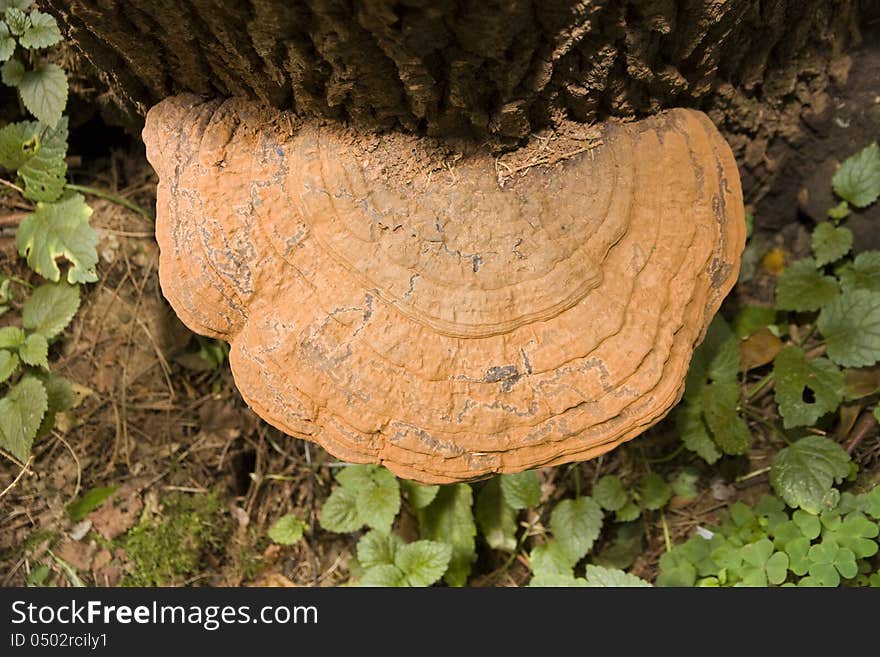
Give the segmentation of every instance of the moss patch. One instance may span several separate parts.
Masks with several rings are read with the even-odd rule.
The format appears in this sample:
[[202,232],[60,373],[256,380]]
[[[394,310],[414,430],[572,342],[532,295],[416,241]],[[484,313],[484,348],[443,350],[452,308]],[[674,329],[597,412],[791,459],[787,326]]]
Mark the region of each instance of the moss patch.
[[124,577],[122,584],[129,586],[167,586],[180,585],[198,572],[202,563],[209,555],[222,553],[226,537],[230,534],[230,519],[223,512],[223,508],[218,491],[207,494],[193,495],[182,493],[172,493],[163,499],[159,512],[149,517],[145,516],[126,535],[121,542],[133,566],[133,570]]

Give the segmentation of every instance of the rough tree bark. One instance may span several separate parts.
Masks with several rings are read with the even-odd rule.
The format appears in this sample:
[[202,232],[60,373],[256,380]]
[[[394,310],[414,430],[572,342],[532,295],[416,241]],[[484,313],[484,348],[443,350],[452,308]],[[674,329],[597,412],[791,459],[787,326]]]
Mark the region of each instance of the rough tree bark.
[[859,39],[859,21],[875,0],[127,0],[44,0],[94,65],[106,73],[116,91],[140,115],[160,99],[177,92],[247,96],[304,114],[335,117],[373,128],[398,128],[432,135],[471,134],[511,143],[564,116],[587,122],[611,116],[644,116],[673,105],[703,108],[727,136],[741,161],[761,179],[761,168],[777,166],[767,151],[774,141],[797,139],[801,114],[821,111],[828,79],[847,75],[846,45]]

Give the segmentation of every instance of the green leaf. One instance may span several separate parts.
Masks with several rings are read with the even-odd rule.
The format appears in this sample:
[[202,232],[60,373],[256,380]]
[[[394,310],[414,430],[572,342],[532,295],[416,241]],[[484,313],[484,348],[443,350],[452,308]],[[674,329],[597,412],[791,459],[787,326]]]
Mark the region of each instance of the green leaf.
[[738,353],[733,353],[736,349],[736,338],[729,326],[720,314],[716,314],[709,326],[702,342],[695,350],[692,357],[686,380],[685,400],[692,401],[699,398],[708,379],[725,382],[730,381],[735,381],[739,367]]
[[853,241],[853,233],[846,227],[835,227],[831,222],[822,222],[817,225],[812,235],[812,249],[815,257],[816,265],[821,266],[836,261],[848,253],[852,247]]
[[857,255],[851,264],[839,269],[837,274],[845,291],[860,289],[876,292],[880,292],[880,251],[866,251]]
[[600,553],[592,555],[591,563],[612,568],[628,569],[644,551],[644,530],[641,523],[629,522],[616,525],[615,538],[611,543],[606,543]]
[[5,22],[0,21],[0,62],[6,62],[13,55],[16,45],[16,41],[10,34],[9,29]]
[[634,575],[626,573],[621,570],[588,564],[585,573],[586,586],[591,587],[650,587],[651,585],[644,580]]
[[356,502],[357,498],[357,492],[343,486],[334,489],[323,505],[319,519],[321,527],[329,531],[340,533],[348,533],[358,530],[364,525],[364,521],[360,518]]
[[851,211],[847,202],[842,200],[839,204],[828,210],[827,214],[829,218],[837,222],[841,221],[851,214]]
[[774,324],[776,313],[774,308],[759,306],[745,306],[737,314],[733,324],[733,328],[736,335],[741,338],[748,337],[761,328]]
[[356,497],[356,505],[358,517],[369,527],[388,533],[400,508],[400,495],[398,483],[396,477],[385,468],[377,467],[371,471],[369,482],[358,491]]
[[602,526],[603,513],[598,503],[590,497],[583,496],[578,498],[564,500],[558,503],[551,513],[550,524],[551,531],[560,548],[567,557],[571,565],[575,564],[589,552],[598,536]]
[[372,475],[378,466],[373,465],[353,464],[341,468],[336,472],[335,477],[336,481],[343,486],[355,492],[364,489],[372,484]]
[[866,504],[865,508],[865,512],[876,519],[880,520],[880,484],[874,486],[870,492],[865,495],[865,500]]
[[546,543],[537,546],[529,553],[529,561],[534,578],[544,578],[555,575],[573,577],[572,564],[568,554],[561,544],[556,540],[551,540]]
[[832,179],[832,186],[836,194],[857,208],[864,208],[876,201],[880,193],[880,153],[877,143],[872,143],[858,153],[846,159],[834,175]]
[[38,436],[46,435],[54,426],[57,413],[71,409],[75,403],[76,397],[70,382],[65,378],[59,375],[47,372],[37,372],[33,375],[42,382],[47,393],[48,407],[37,433]]
[[[66,162],[68,131],[68,120],[64,116],[54,128],[48,128],[37,122],[30,122],[10,125],[0,131],[0,151],[10,164],[13,159],[18,161],[16,168],[24,184],[24,195],[28,200],[50,202],[56,201],[62,194],[66,180],[67,166]],[[26,139],[15,143],[21,136]],[[7,135],[5,131],[10,129],[13,131]]]
[[48,339],[53,338],[63,331],[75,315],[79,307],[80,299],[79,287],[60,282],[41,285],[33,291],[25,303],[22,312],[22,321],[24,328],[42,335]]
[[12,326],[8,326],[0,328],[0,348],[10,348],[19,349],[25,342],[26,338],[26,334],[21,328]]
[[722,456],[711,436],[704,420],[701,406],[686,402],[678,406],[676,413],[676,427],[686,448],[696,453],[708,463],[713,464]]
[[[694,565],[677,547],[676,548],[661,555],[659,562],[659,573],[656,582],[657,586],[664,587],[691,587],[696,583],[697,571]],[[708,544],[706,540],[696,537],[702,542]]]
[[817,516],[799,509],[792,514],[792,521],[798,528],[802,536],[810,540],[817,538],[821,532],[821,523]]
[[720,383],[714,382],[708,386],[703,397],[705,421],[711,431],[713,440],[725,454],[746,454],[752,442],[752,435],[746,423],[737,411],[740,395],[739,385],[735,383]]
[[526,471],[514,474],[499,476],[502,494],[506,503],[514,509],[523,509],[539,505],[541,495],[540,484],[536,475],[533,471]]
[[826,340],[828,356],[841,366],[856,367],[872,365],[880,359],[880,293],[863,290],[846,291],[823,308],[818,318],[817,327]]
[[874,540],[880,532],[880,527],[861,513],[856,512],[848,515],[836,529],[827,531],[827,536],[831,538],[840,546],[850,549],[854,554],[856,558],[868,558],[878,553],[878,543]]
[[26,10],[33,4],[33,0],[0,0],[0,10],[5,12],[8,8],[13,7],[22,10]]
[[60,120],[67,102],[68,90],[67,77],[63,69],[52,63],[40,63],[33,69],[25,72],[21,80],[17,86],[23,103],[35,118],[51,127],[55,127]]
[[27,462],[33,442],[48,405],[47,395],[44,387],[40,381],[32,377],[25,377],[17,385],[12,387],[4,398],[0,400],[0,446],[22,462]]
[[690,470],[681,470],[669,481],[674,495],[687,499],[695,499],[699,494],[696,485],[700,475]]
[[839,295],[839,285],[834,278],[824,275],[817,270],[817,263],[812,259],[803,259],[793,263],[783,271],[777,280],[776,289],[776,307],[780,310],[796,311],[801,312],[817,310],[833,301]]
[[31,571],[26,580],[26,585],[29,587],[38,587],[43,586],[51,571],[46,565],[40,564]]
[[27,14],[16,4],[9,3],[5,9],[5,22],[8,26],[10,32],[17,36],[22,35],[30,25],[30,20]]
[[507,503],[502,495],[500,477],[494,477],[485,484],[477,495],[475,510],[475,516],[477,524],[487,543],[492,549],[512,551],[516,548],[516,511]]
[[0,350],[0,383],[4,382],[12,376],[18,369],[20,361],[17,353],[4,349]]
[[844,385],[844,374],[827,358],[818,358],[807,362],[803,349],[790,345],[783,348],[774,359],[773,373],[775,382],[775,397],[786,428],[813,425],[822,415],[836,410],[843,399]]
[[376,530],[370,530],[358,542],[356,548],[358,561],[366,570],[378,565],[387,565],[394,564],[397,551],[405,543],[396,533],[385,534]]
[[586,586],[586,581],[582,578],[577,578],[571,573],[564,574],[558,573],[544,573],[533,576],[529,583],[528,587],[582,587]]
[[5,62],[0,70],[0,78],[5,85],[12,87],[17,87],[22,81],[24,77],[25,71],[24,65],[18,60],[13,58]]
[[114,486],[96,487],[91,489],[77,500],[67,505],[66,510],[72,522],[77,523],[83,520],[88,514],[97,509],[107,501],[117,490],[119,486],[113,485]]
[[641,514],[641,509],[634,501],[630,500],[623,507],[615,512],[615,520],[624,523],[636,520]]
[[19,355],[22,361],[30,365],[48,369],[48,342],[44,336],[38,333],[34,333],[27,336],[25,342],[19,349]]
[[434,501],[427,507],[419,512],[420,533],[423,538],[448,543],[452,548],[452,554],[448,568],[444,576],[446,583],[451,586],[463,586],[466,582],[471,569],[471,564],[476,558],[475,545],[476,527],[471,509],[473,499],[472,488],[467,484],[454,484],[441,487]]
[[592,490],[592,496],[601,507],[609,511],[616,511],[622,508],[629,499],[622,482],[618,476],[614,475],[606,475],[598,480]]
[[60,278],[60,271],[55,261],[61,257],[67,258],[72,264],[66,279],[71,283],[97,282],[95,269],[98,259],[96,250],[98,236],[88,223],[92,212],[81,195],[76,194],[51,204],[38,202],[36,212],[25,217],[17,231],[16,244],[20,254],[27,258],[28,265],[39,274],[56,283]]
[[391,563],[386,565],[378,565],[368,569],[359,580],[357,584],[360,587],[407,587],[407,582],[405,574],[396,566]]
[[285,514],[278,519],[270,528],[267,533],[269,538],[275,543],[283,545],[293,545],[302,539],[305,528],[305,523],[293,514]]
[[811,513],[818,514],[825,506],[833,486],[849,474],[850,456],[835,442],[822,436],[810,435],[781,450],[774,459],[771,468],[771,484],[778,495],[792,508],[799,507]]
[[427,587],[439,580],[446,571],[452,556],[452,548],[449,544],[428,540],[421,540],[401,546],[396,550],[395,564],[405,575],[410,585],[414,587]]
[[62,40],[62,36],[54,16],[34,10],[29,15],[30,25],[21,36],[19,41],[22,46],[29,49],[40,49],[50,47],[57,44]]
[[654,473],[648,473],[640,479],[640,491],[642,502],[647,509],[652,510],[657,510],[663,508],[669,500],[672,494],[672,489],[661,475]]
[[810,562],[809,556],[810,540],[805,537],[799,537],[790,540],[784,544],[784,550],[789,558],[789,568],[795,575],[802,576],[809,572]]
[[399,480],[402,489],[409,503],[414,510],[418,510],[427,507],[435,498],[439,490],[439,485],[423,485],[407,480]]

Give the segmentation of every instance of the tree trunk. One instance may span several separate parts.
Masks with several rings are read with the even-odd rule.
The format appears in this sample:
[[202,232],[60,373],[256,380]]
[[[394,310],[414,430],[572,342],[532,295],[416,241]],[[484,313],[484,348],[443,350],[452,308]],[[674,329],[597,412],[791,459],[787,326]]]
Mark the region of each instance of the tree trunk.
[[874,0],[85,0],[44,0],[93,64],[108,75],[112,85],[140,115],[164,97],[181,91],[247,96],[306,115],[331,116],[371,128],[395,128],[433,135],[467,134],[511,142],[564,116],[588,122],[611,116],[644,116],[673,105],[704,109],[727,136],[743,163],[757,170],[767,165],[768,144],[779,138],[796,139],[802,113],[821,112],[828,78],[846,75],[845,45],[859,38],[858,23]]

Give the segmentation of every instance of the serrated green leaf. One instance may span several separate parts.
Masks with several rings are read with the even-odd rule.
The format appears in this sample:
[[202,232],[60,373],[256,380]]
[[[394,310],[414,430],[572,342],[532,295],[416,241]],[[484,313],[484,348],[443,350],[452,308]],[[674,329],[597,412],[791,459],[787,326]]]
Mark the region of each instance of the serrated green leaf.
[[113,484],[113,486],[99,487],[92,488],[78,499],[67,505],[66,510],[72,522],[77,523],[83,520],[88,514],[97,509],[107,501],[119,487]]
[[60,278],[60,271],[55,260],[62,257],[69,259],[72,265],[68,272],[67,279],[70,283],[96,282],[97,276],[94,270],[98,260],[96,248],[98,240],[97,234],[88,223],[92,212],[80,194],[74,194],[56,203],[38,203],[36,212],[25,217],[18,229],[16,236],[16,244],[20,254],[26,258],[30,267],[45,278],[57,282]]
[[356,505],[358,516],[367,526],[386,533],[390,532],[394,519],[400,509],[400,492],[396,477],[385,468],[377,467],[371,471],[368,483],[356,492]]
[[811,513],[818,514],[823,508],[833,485],[848,475],[850,458],[840,445],[829,439],[821,436],[812,435],[801,439],[780,451],[775,458],[771,467],[771,484],[778,495],[792,508],[801,508]]
[[738,353],[736,357],[736,370],[730,361],[732,357],[730,344],[735,342],[735,337],[727,323],[720,314],[716,314],[709,326],[702,342],[695,350],[693,354],[686,379],[685,400],[694,401],[701,395],[704,386],[709,378],[718,381],[726,381],[735,380],[738,370]]
[[817,266],[821,266],[836,261],[848,253],[852,247],[853,241],[853,234],[848,228],[835,226],[829,222],[822,222],[816,226],[812,235],[812,248]]
[[574,565],[590,551],[602,527],[603,513],[598,503],[590,497],[583,496],[578,498],[564,500],[558,503],[551,513],[550,526],[553,537],[569,560],[570,564]]
[[701,405],[686,403],[680,405],[676,413],[676,428],[686,448],[696,453],[708,463],[713,464],[721,457],[721,453],[712,439],[704,420]]
[[22,312],[22,321],[24,328],[42,335],[49,339],[53,338],[63,331],[75,315],[79,307],[80,299],[79,287],[66,284],[62,282],[41,285],[33,291],[25,303]]
[[386,565],[378,565],[368,569],[364,573],[357,583],[358,587],[407,587],[406,575],[396,566],[392,564]]
[[846,159],[835,173],[832,179],[832,187],[838,196],[858,208],[864,208],[876,201],[880,193],[880,150],[877,143],[872,143],[858,153]]
[[63,116],[54,128],[47,128],[36,122],[31,123],[31,128],[34,132],[30,142],[32,146],[22,148],[21,153],[26,156],[18,168],[18,173],[24,183],[24,197],[34,201],[53,202],[59,199],[63,191],[66,180],[67,166],[66,162],[68,131],[68,118]]
[[267,533],[268,537],[275,543],[283,545],[292,545],[301,540],[306,526],[303,521],[293,514],[285,514],[278,519],[269,529]]
[[407,500],[414,510],[418,510],[427,507],[435,498],[439,490],[439,485],[423,485],[407,480],[400,479],[401,488],[405,495]]
[[840,269],[838,273],[843,289],[847,291],[860,289],[875,292],[880,292],[880,251],[866,251],[857,255],[851,264]]
[[32,377],[25,377],[16,385],[11,388],[6,396],[0,400],[0,446],[21,461],[27,462],[33,442],[48,404],[46,391],[40,381]]
[[824,275],[817,270],[817,263],[812,259],[803,259],[793,263],[783,271],[777,280],[776,289],[776,308],[782,310],[803,312],[817,310],[833,301],[839,294],[839,285],[834,278]]
[[514,509],[523,509],[539,505],[541,495],[540,484],[536,475],[532,470],[519,473],[499,476],[502,494],[506,503]]
[[615,520],[622,523],[631,522],[637,519],[641,514],[641,508],[630,499],[623,507],[615,512]]
[[394,564],[397,551],[405,542],[395,533],[385,534],[376,530],[370,530],[358,542],[356,548],[358,561],[366,570],[378,565],[389,565]]
[[34,69],[25,71],[21,80],[17,86],[23,103],[35,118],[51,127],[55,127],[60,119],[67,103],[68,89],[68,83],[66,74],[63,69],[52,63],[40,63]]
[[606,475],[598,480],[592,490],[592,496],[601,507],[609,511],[616,511],[622,508],[629,499],[622,482],[618,476],[614,475]]
[[647,473],[640,479],[639,488],[643,505],[650,510],[657,510],[663,508],[672,496],[672,489],[663,477],[655,473]]
[[562,576],[573,577],[572,563],[567,552],[557,540],[551,540],[533,548],[529,555],[529,560],[533,576],[543,578],[551,576]]
[[9,3],[5,9],[5,21],[11,33],[17,36],[22,35],[30,25],[30,20],[27,14],[15,4]]
[[726,454],[738,455],[746,453],[751,445],[753,438],[746,421],[738,414],[737,408],[740,396],[740,390],[737,383],[720,383],[714,382],[707,387],[703,400],[703,415],[715,443]]
[[5,22],[0,21],[0,62],[6,62],[13,55],[16,45],[16,41],[10,34],[9,29]]
[[5,62],[0,70],[0,80],[6,85],[12,87],[17,87],[24,78],[25,70],[24,66],[19,60],[12,58]]
[[40,49],[50,47],[57,44],[63,39],[60,30],[54,17],[48,14],[34,10],[29,14],[30,25],[21,36],[19,41],[22,46],[29,49]]
[[640,578],[632,574],[626,573],[621,570],[588,564],[585,573],[586,586],[591,587],[650,587],[651,584]]
[[441,487],[434,501],[427,507],[419,512],[419,525],[422,538],[448,543],[452,548],[452,554],[448,568],[443,577],[449,586],[463,586],[466,582],[471,569],[471,564],[476,558],[475,544],[476,528],[472,512],[473,493],[469,484],[453,484]]
[[358,530],[364,525],[364,521],[360,518],[356,502],[357,494],[354,490],[340,486],[334,489],[323,505],[319,518],[320,525],[324,529],[338,533],[348,533]]
[[484,485],[477,495],[475,507],[475,516],[477,524],[488,545],[493,549],[509,551],[513,551],[516,547],[516,512],[505,500],[502,494],[500,478],[496,476]]
[[818,318],[817,327],[826,340],[828,356],[839,365],[851,367],[869,366],[880,360],[880,292],[871,292],[864,290],[845,291],[822,309]]
[[0,383],[4,382],[12,376],[17,371],[20,361],[17,353],[4,349],[0,349]]
[[13,349],[19,349],[25,342],[26,338],[26,334],[21,328],[12,326],[8,326],[0,328],[0,348]]
[[351,464],[340,468],[335,474],[335,479],[339,484],[356,492],[365,488],[371,485],[371,479],[374,472],[378,466],[361,464]]
[[452,549],[450,545],[436,541],[420,540],[402,546],[397,549],[395,559],[395,565],[404,573],[409,584],[414,587],[427,587],[439,580],[447,569],[452,555]]
[[19,355],[22,361],[32,366],[41,367],[48,369],[48,342],[44,336],[38,333],[34,333],[27,336],[25,342],[19,349]]
[[782,416],[785,428],[813,425],[822,415],[836,410],[843,399],[844,385],[844,374],[827,358],[818,358],[807,362],[803,349],[790,345],[783,348],[774,359],[773,373],[775,382],[775,398]]
[[582,578],[577,578],[571,573],[564,574],[556,573],[542,573],[532,577],[528,586],[532,588],[540,587],[544,588],[551,587],[582,587],[586,586],[586,581]]

